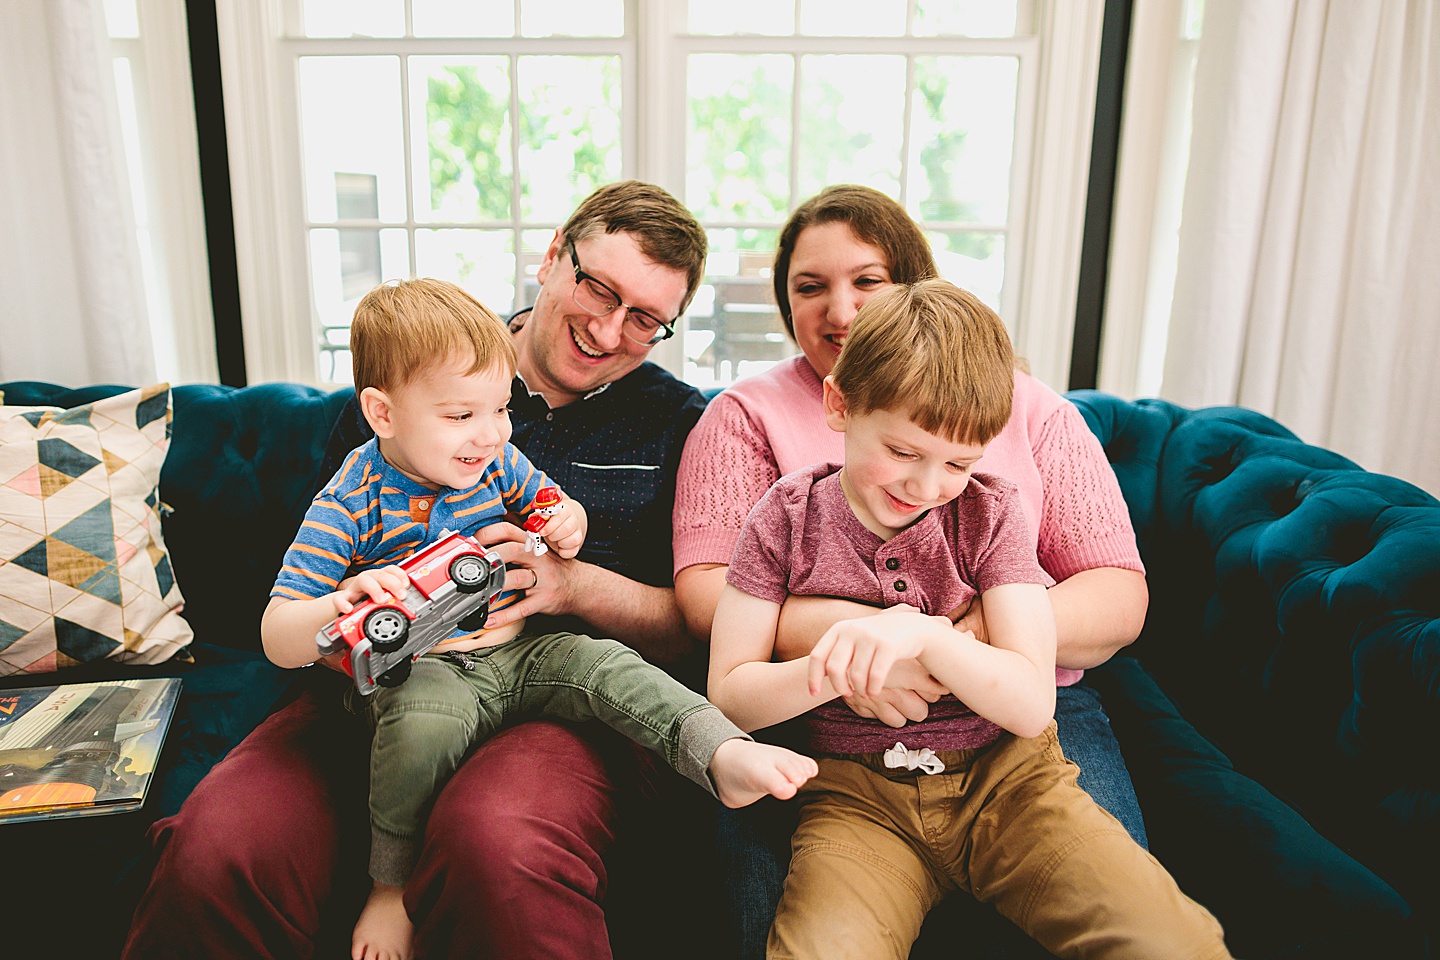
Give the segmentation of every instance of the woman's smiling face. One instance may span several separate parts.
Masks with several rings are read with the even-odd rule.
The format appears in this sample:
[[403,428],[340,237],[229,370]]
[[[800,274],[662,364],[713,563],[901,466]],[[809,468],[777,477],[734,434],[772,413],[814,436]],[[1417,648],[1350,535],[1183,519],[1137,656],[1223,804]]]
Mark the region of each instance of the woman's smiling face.
[[892,285],[888,260],[879,249],[860,240],[845,222],[831,222],[808,226],[797,236],[789,267],[787,289],[796,341],[819,377],[823,378],[830,373],[856,313],[862,304],[877,292]]

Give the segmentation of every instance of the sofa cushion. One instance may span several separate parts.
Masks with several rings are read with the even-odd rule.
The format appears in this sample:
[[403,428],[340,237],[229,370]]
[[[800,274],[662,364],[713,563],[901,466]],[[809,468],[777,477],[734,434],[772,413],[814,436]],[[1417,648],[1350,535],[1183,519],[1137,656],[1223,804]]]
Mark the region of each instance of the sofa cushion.
[[1151,593],[1145,630],[1130,649],[1188,718],[1240,768],[1255,773],[1321,830],[1364,861],[1423,911],[1440,906],[1440,877],[1433,868],[1434,837],[1440,836],[1440,769],[1422,745],[1440,736],[1440,549],[1440,501],[1411,484],[1363,469],[1336,453],[1304,443],[1268,416],[1232,406],[1189,411],[1161,400],[1127,401],[1090,390],[1070,394],[1112,458],[1134,517]]
[[191,628],[179,613],[183,603],[162,534],[157,483],[170,441],[170,397],[167,383],[72,407],[0,406],[0,674],[50,672],[62,667],[104,659],[157,664],[177,654],[193,639]]
[[1145,815],[1151,849],[1188,894],[1214,912],[1226,929],[1227,943],[1234,955],[1282,960],[1361,956],[1424,957],[1423,937],[1406,901],[1379,876],[1320,834],[1300,814],[1251,777],[1237,771],[1225,754],[1196,730],[1162,692],[1151,674],[1134,658],[1117,657],[1086,676],[1102,694]]

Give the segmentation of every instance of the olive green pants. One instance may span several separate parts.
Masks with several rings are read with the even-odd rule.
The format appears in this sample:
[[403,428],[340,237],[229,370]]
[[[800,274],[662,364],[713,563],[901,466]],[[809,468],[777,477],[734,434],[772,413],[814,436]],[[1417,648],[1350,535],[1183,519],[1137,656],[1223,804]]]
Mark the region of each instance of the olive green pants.
[[1061,957],[1192,960],[1229,957],[1218,922],[1203,908],[1185,896],[1162,866],[1076,784],[1078,769],[1063,758],[1052,724],[1042,736],[1028,740],[1007,735],[983,750],[938,752],[947,769],[936,775],[885,768],[880,754],[819,760],[820,773],[800,790],[800,823],[792,841],[793,858],[768,944],[768,958],[825,960],[907,958],[927,913],[944,895],[960,889],[993,906],[1052,953]]
[[[726,739],[748,737],[706,700],[619,642],[568,633],[537,635],[523,633],[503,644],[464,653],[429,654],[416,661],[408,681],[362,698],[352,687],[347,702],[353,711],[363,713],[373,728],[370,777],[371,877],[378,882],[402,886],[414,868],[417,840],[435,795],[471,749],[503,726],[541,717],[580,722],[598,720],[645,747],[660,753],[675,770],[714,794],[707,770],[715,749]],[[551,759],[536,755],[533,763],[542,767]]]

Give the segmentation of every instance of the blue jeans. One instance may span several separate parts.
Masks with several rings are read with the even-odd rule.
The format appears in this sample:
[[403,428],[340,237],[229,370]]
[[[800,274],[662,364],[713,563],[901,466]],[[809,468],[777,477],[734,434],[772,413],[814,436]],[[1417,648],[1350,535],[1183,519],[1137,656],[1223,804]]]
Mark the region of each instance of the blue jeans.
[[[767,937],[779,902],[790,858],[790,838],[798,821],[796,805],[767,799],[746,808],[720,810],[716,834],[717,854],[728,892],[729,933],[734,939],[731,954],[741,960],[764,960]],[[1083,681],[1057,690],[1056,721],[1062,753],[1081,768],[1078,784],[1102,807],[1117,818],[1141,846],[1147,846],[1143,820],[1130,778],[1097,692]],[[981,948],[974,957],[1007,955],[1008,946],[1017,940],[1007,930],[997,930],[994,937],[980,936],[970,943]],[[952,897],[935,909],[939,913],[962,909],[970,917],[981,917],[978,904],[967,897]],[[960,928],[975,932],[966,921]],[[995,943],[994,952],[983,949]]]

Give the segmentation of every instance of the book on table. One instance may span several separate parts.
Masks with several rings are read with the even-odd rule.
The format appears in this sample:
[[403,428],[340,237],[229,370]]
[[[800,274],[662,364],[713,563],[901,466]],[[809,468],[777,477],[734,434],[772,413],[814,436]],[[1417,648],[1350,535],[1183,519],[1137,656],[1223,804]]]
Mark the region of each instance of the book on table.
[[145,678],[0,690],[0,823],[118,813],[139,809],[143,805],[179,695],[181,681],[176,678]]

